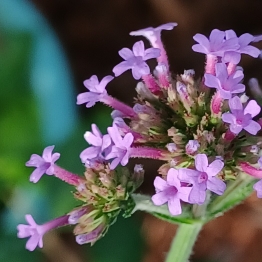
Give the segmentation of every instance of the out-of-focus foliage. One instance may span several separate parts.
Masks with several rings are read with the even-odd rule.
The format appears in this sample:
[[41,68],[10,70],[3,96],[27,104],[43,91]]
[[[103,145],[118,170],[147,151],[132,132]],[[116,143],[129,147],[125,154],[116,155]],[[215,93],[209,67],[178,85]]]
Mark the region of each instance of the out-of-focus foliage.
[[[0,159],[0,261],[18,262],[29,261],[45,261],[45,256],[39,249],[31,253],[25,249],[26,239],[18,239],[16,235],[16,227],[18,223],[25,223],[24,214],[31,213],[39,224],[71,211],[78,204],[72,195],[73,188],[53,177],[45,176],[36,184],[29,183],[29,176],[32,169],[25,167],[25,163],[32,153],[40,153],[50,140],[56,145],[55,150],[62,154],[57,164],[81,175],[84,171],[79,156],[80,152],[88,145],[83,137],[84,132],[90,129],[91,123],[96,122],[102,131],[105,131],[107,126],[111,125],[110,109],[100,106],[87,110],[84,118],[80,122],[76,110],[77,105],[73,106],[77,98],[68,95],[74,93],[71,78],[71,72],[67,70],[66,60],[61,49],[61,54],[52,48],[60,45],[50,43],[56,39],[54,38],[49,41],[41,40],[41,30],[37,31],[38,35],[38,42],[34,33],[27,30],[16,30],[2,27],[0,22]],[[141,238],[139,238],[139,220],[131,218],[127,220],[121,220],[113,226],[108,235],[92,248],[85,245],[80,248],[75,243],[71,250],[84,261],[88,261],[85,257],[91,257],[94,262],[140,261],[142,251]],[[61,235],[63,243],[69,241],[66,236],[72,235],[72,226],[58,231],[65,233]],[[48,69],[49,65],[54,63],[61,65],[59,72],[46,73],[44,69]],[[35,46],[42,43],[43,53],[38,54],[38,59],[32,59],[35,51],[40,49]],[[51,30],[46,27],[43,33],[48,36],[53,34]],[[51,78],[52,85],[46,85],[53,90],[42,90]],[[55,254],[46,254],[53,261],[58,261]],[[39,86],[32,86],[37,83],[36,74],[39,74]],[[57,127],[52,129],[52,120]],[[38,65],[35,61],[39,61],[39,68],[34,67]],[[62,84],[67,79],[67,86]],[[47,57],[51,53],[56,55]],[[32,82],[32,73],[35,74]],[[63,85],[63,90],[59,84]],[[54,59],[53,63],[50,59]]]

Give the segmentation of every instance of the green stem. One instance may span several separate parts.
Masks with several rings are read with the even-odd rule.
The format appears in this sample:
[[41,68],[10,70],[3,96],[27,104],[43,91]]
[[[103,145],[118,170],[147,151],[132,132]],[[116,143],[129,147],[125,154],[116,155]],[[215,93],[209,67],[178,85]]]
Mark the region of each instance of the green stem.
[[167,256],[166,262],[185,262],[189,261],[189,258],[192,252],[193,247],[195,243],[199,233],[202,228],[203,224],[199,222],[196,222],[192,224],[180,224],[180,225],[176,234],[172,242],[169,252]]

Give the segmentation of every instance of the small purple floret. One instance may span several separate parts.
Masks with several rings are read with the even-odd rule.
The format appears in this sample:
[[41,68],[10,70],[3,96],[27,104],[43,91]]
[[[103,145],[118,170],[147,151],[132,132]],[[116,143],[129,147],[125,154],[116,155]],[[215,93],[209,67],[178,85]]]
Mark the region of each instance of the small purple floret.
[[239,70],[235,71],[232,75],[228,75],[227,66],[223,63],[217,63],[215,66],[215,71],[216,75],[215,76],[211,74],[206,74],[204,75],[205,79],[205,85],[212,88],[216,88],[219,92],[222,98],[225,99],[229,99],[233,96],[231,95],[234,94],[241,93],[245,91],[245,86],[239,82],[244,78],[243,71]]
[[41,177],[45,174],[49,175],[53,175],[54,173],[54,163],[59,159],[60,155],[61,154],[57,153],[52,154],[52,152],[54,148],[54,146],[49,146],[45,148],[43,152],[42,157],[36,154],[32,154],[30,160],[26,162],[26,166],[31,167],[36,167],[36,168],[32,173],[30,177],[30,181],[34,183],[38,182]]
[[128,133],[122,138],[120,133],[115,123],[113,126],[108,128],[108,133],[110,136],[114,144],[111,151],[106,157],[107,161],[109,159],[115,159],[111,162],[110,169],[114,169],[120,162],[122,166],[124,166],[128,163],[129,159],[130,152],[129,152],[134,139],[133,135],[130,133]]
[[118,76],[130,69],[132,70],[132,74],[135,79],[138,80],[144,75],[146,75],[150,74],[150,70],[149,67],[145,61],[152,58],[157,58],[160,54],[160,50],[156,48],[150,48],[145,50],[144,44],[143,41],[137,41],[133,46],[133,51],[128,48],[124,48],[119,51],[119,55],[125,60],[114,67],[113,70],[115,76]]
[[28,225],[22,224],[17,225],[18,235],[17,233],[18,238],[25,238],[29,237],[29,239],[26,244],[26,248],[30,251],[33,251],[38,245],[41,249],[43,246],[43,237],[45,233],[51,230],[60,226],[63,226],[68,224],[68,216],[64,216],[57,218],[42,225],[40,225],[36,224],[33,218],[29,213],[25,216],[27,223],[28,221]]
[[252,120],[252,118],[259,114],[261,109],[260,107],[255,100],[251,100],[243,110],[243,106],[239,97],[235,96],[235,97],[229,100],[229,105],[231,112],[232,113],[225,113],[222,115],[222,119],[225,123],[229,123],[230,125],[230,131],[236,135],[240,133],[243,129],[247,131],[249,133],[256,136],[257,132],[261,129],[261,127],[256,121]]
[[191,190],[191,187],[182,187],[181,184],[180,180],[178,178],[178,170],[172,168],[168,171],[167,176],[167,181],[159,177],[156,177],[154,181],[154,185],[156,190],[156,194],[152,196],[152,200],[154,204],[158,206],[161,205],[165,204],[167,201],[169,210],[172,215],[178,215],[182,213],[182,210],[180,200],[183,200],[184,202],[188,202],[188,197]]
[[111,144],[111,140],[109,135],[102,135],[100,131],[96,125],[92,123],[91,129],[92,127],[92,132],[88,131],[83,135],[85,139],[91,146],[85,149],[85,150],[81,152],[80,156],[82,163],[86,163],[88,161],[95,161],[100,159],[104,159],[104,155],[103,154],[107,148],[109,148]]
[[182,183],[183,182],[189,183],[193,185],[192,189],[189,195],[189,203],[195,203],[200,205],[204,203],[206,198],[206,191],[207,189],[219,195],[223,194],[226,188],[226,184],[221,180],[215,176],[223,169],[224,163],[220,160],[215,160],[210,164],[208,164],[208,157],[204,154],[198,154],[195,158],[195,164],[196,170],[184,168],[179,169],[179,173],[178,177]]
[[98,76],[94,75],[89,79],[85,80],[84,83],[85,87],[89,90],[89,92],[85,92],[78,95],[77,98],[77,105],[86,103],[86,107],[88,108],[93,106],[96,102],[100,101],[101,98],[105,95],[107,95],[106,86],[108,83],[114,79],[114,77],[109,75],[110,76],[106,76],[99,82],[97,77]]
[[239,47],[235,50],[233,50],[225,52],[223,59],[224,62],[230,62],[234,64],[238,64],[240,62],[241,56],[242,53],[247,54],[253,57],[257,58],[260,54],[260,50],[257,48],[250,45],[249,46],[250,43],[255,41],[256,39],[254,36],[248,33],[243,34],[239,37],[237,37],[236,33],[232,30],[228,30],[226,31],[225,32],[226,36],[226,40],[234,39],[237,38],[238,40]]
[[195,52],[203,53],[208,55],[212,55],[222,57],[224,56],[224,52],[232,50],[236,50],[239,48],[238,39],[237,37],[225,40],[225,32],[217,29],[213,29],[209,37],[209,39],[205,36],[201,34],[196,34],[193,38],[198,44],[193,45],[192,48]]

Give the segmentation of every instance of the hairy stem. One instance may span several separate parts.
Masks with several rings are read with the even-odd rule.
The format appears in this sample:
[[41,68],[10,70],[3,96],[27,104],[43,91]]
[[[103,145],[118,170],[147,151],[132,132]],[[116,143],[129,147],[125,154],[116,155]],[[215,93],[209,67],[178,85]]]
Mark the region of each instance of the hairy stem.
[[169,252],[167,256],[166,262],[184,262],[189,261],[190,256],[195,243],[199,233],[202,228],[203,224],[204,223],[198,222],[196,222],[192,224],[180,224],[177,232],[172,242]]

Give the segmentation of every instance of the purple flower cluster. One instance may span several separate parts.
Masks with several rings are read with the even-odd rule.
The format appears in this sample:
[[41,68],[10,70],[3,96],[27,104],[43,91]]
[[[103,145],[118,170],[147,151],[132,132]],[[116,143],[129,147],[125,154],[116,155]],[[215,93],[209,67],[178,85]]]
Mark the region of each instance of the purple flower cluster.
[[[86,104],[86,107],[93,107],[98,101],[113,108],[112,116],[113,120],[112,126],[107,128],[107,134],[102,134],[96,124],[91,125],[92,130],[85,133],[84,137],[89,146],[80,153],[80,158],[85,167],[85,176],[79,176],[63,169],[54,163],[60,158],[60,153],[52,153],[54,146],[45,147],[42,156],[33,154],[26,165],[35,168],[30,177],[30,181],[37,183],[43,174],[52,175],[74,186],[76,190],[75,197],[84,203],[65,216],[58,218],[43,225],[37,225],[31,215],[26,215],[27,225],[18,225],[18,238],[30,237],[25,247],[32,251],[38,246],[43,247],[42,236],[53,228],[69,224],[76,225],[74,230],[78,244],[93,243],[102,237],[119,213],[126,203],[127,209],[134,204],[131,195],[141,183],[144,171],[140,165],[136,165],[133,175],[124,168],[114,171],[119,165],[126,166],[131,158],[144,158],[165,161],[158,171],[161,176],[156,176],[154,183],[156,192],[151,198],[156,207],[167,203],[171,215],[176,216],[182,213],[183,205],[188,205],[194,218],[193,206],[200,205],[208,206],[208,202],[225,193],[227,181],[238,178],[238,173],[243,172],[260,180],[253,186],[259,197],[262,197],[262,159],[260,155],[262,151],[261,138],[256,136],[261,129],[261,121],[254,119],[262,110],[255,100],[249,100],[245,94],[245,85],[241,82],[245,75],[237,66],[243,53],[257,58],[261,51],[249,44],[259,39],[249,34],[243,34],[238,38],[233,30],[221,31],[215,28],[208,38],[198,33],[192,38],[199,43],[192,46],[194,51],[206,54],[206,65],[203,79],[195,80],[193,68],[173,78],[169,70],[168,58],[161,39],[161,30],[172,30],[178,24],[170,23],[155,28],[151,27],[129,33],[135,36],[145,36],[153,47],[145,49],[143,41],[136,42],[132,49],[124,48],[118,52],[124,60],[112,68],[115,78],[130,69],[135,80],[142,80],[136,86],[137,96],[133,107],[127,105],[110,96],[106,90],[107,84],[113,80],[113,76],[107,75],[99,82],[95,75],[83,82],[88,91],[78,95],[76,104]],[[157,59],[157,65],[152,75],[146,61],[153,58]],[[206,196],[212,194],[211,198]]]
[[216,177],[220,172],[223,168],[224,164],[221,160],[216,160],[209,164],[208,163],[208,157],[204,154],[198,154],[195,158],[195,164],[196,170],[192,169],[185,168],[175,169],[171,168],[168,172],[166,181],[159,177],[155,178],[154,185],[156,189],[156,194],[151,198],[155,205],[161,205],[168,202],[168,206],[169,210],[172,215],[178,215],[182,213],[180,199],[185,202],[192,204],[196,204],[200,205],[204,203],[206,199],[206,191],[209,190],[219,195],[223,194],[226,188],[226,184],[220,179]]

